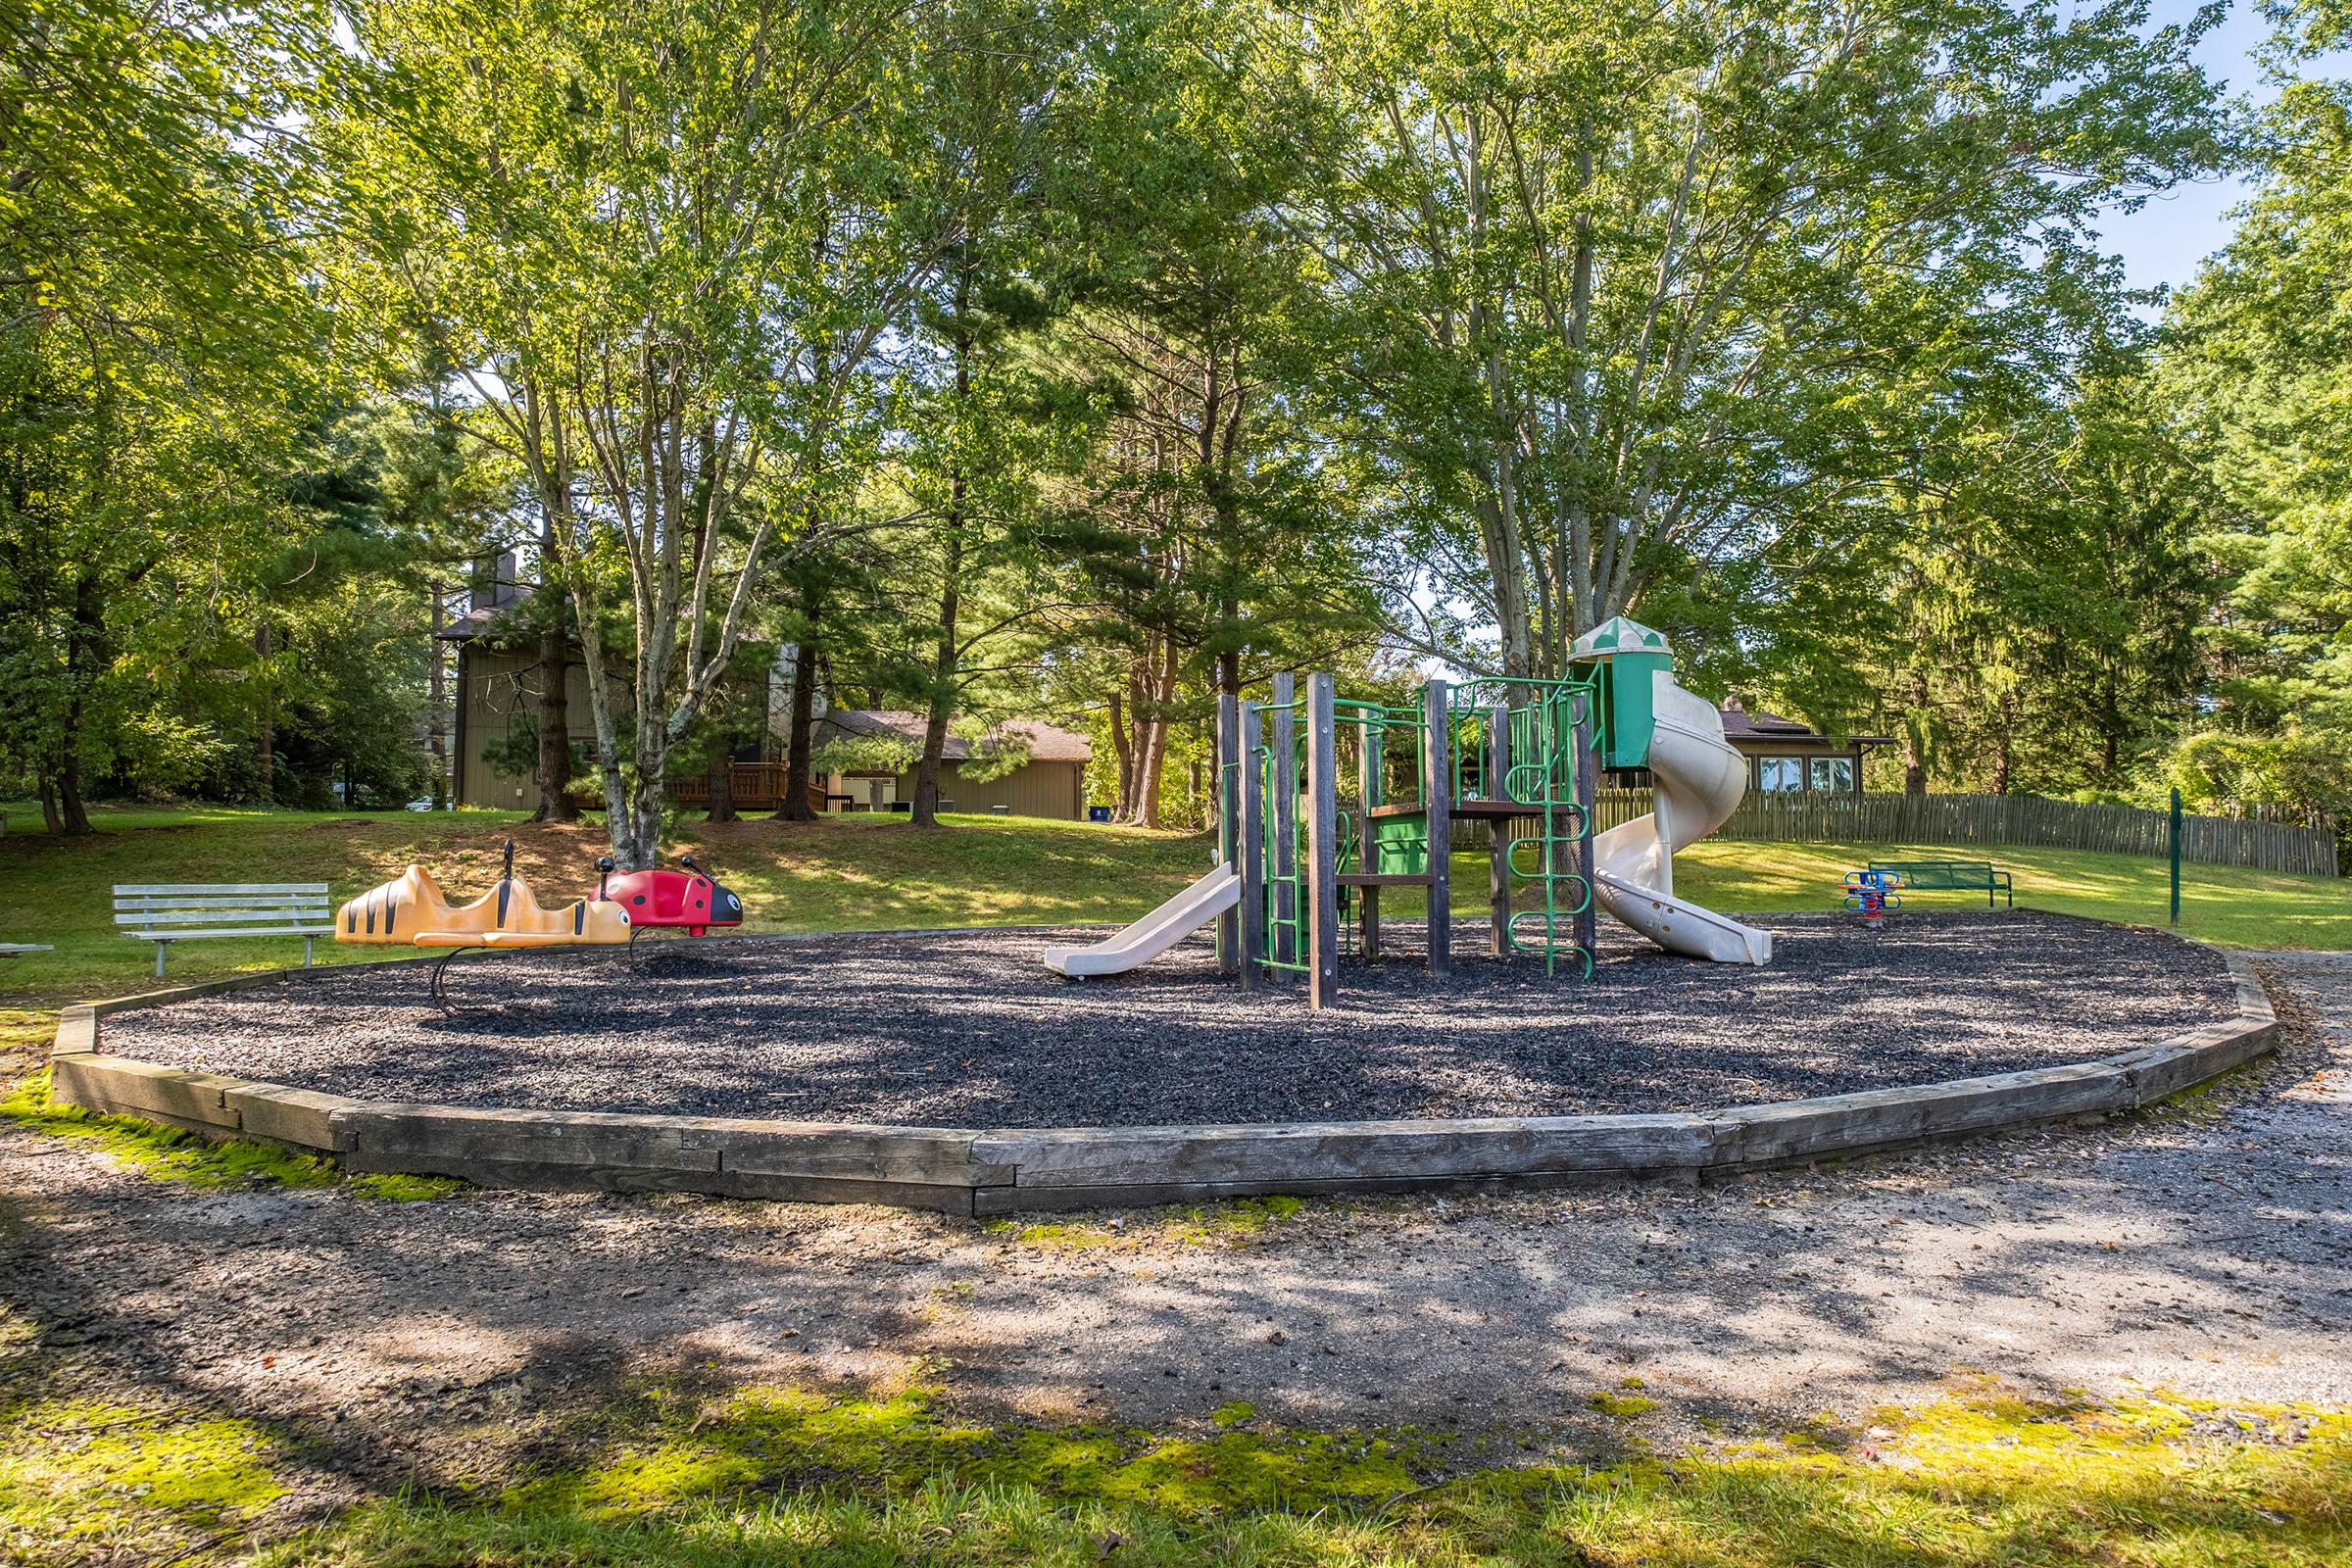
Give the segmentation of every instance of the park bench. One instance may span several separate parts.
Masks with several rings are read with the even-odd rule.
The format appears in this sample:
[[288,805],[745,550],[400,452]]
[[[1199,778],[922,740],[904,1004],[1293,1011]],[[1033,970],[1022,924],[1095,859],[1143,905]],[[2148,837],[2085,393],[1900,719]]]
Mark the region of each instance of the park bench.
[[164,976],[168,944],[180,941],[262,936],[302,936],[305,942],[304,965],[311,966],[315,936],[333,934],[327,884],[313,884],[118,885],[114,886],[114,921],[127,937],[156,944],[156,976]]
[[1872,860],[1869,867],[1874,872],[1889,872],[1899,879],[1903,891],[1926,890],[1986,891],[1988,908],[1992,906],[1996,893],[2014,906],[2011,875],[1987,862],[1959,860],[1892,861]]
[[36,953],[43,953],[55,951],[51,945],[35,944],[0,943],[0,956],[17,956]]

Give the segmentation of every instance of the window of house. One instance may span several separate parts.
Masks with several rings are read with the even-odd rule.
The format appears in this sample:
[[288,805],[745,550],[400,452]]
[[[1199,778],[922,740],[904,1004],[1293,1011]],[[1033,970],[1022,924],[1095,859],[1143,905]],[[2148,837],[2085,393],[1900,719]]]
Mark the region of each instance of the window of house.
[[1763,757],[1758,760],[1758,789],[1764,793],[1801,793],[1806,787],[1805,759],[1790,757]]
[[1816,758],[1811,760],[1811,789],[1818,792],[1852,793],[1855,785],[1853,760],[1849,758]]

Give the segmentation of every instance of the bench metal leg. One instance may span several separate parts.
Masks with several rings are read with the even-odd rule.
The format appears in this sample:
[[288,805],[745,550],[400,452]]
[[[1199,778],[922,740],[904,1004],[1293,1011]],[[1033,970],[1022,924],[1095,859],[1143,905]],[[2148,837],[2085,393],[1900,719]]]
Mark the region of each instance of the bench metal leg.
[[314,937],[305,936],[305,950],[304,966],[309,967],[313,965]]
[[160,941],[155,944],[156,952],[155,976],[160,979],[165,976],[166,956],[168,944]]

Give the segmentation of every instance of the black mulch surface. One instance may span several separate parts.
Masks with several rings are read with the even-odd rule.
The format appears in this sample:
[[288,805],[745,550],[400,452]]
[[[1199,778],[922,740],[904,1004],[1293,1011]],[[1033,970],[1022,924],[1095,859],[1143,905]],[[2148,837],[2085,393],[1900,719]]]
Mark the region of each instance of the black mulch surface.
[[[2166,935],[2023,911],[1900,915],[1878,937],[1830,917],[1774,919],[1775,963],[1761,970],[1671,957],[1603,921],[1602,959],[1592,980],[1546,979],[1542,960],[1487,958],[1482,925],[1456,929],[1454,976],[1440,983],[1414,956],[1342,967],[1342,1005],[1310,1014],[1301,984],[1243,994],[1199,940],[1132,975],[1070,984],[1038,962],[1048,935],[843,936],[809,940],[709,939],[640,974],[613,952],[462,957],[450,980],[464,1010],[445,1017],[425,1000],[425,967],[312,972],[262,988],[108,1018],[103,1049],[150,1060],[379,1101],[991,1127],[1566,1114],[1690,1109],[1922,1083],[2112,1054],[2230,1014],[2234,995],[2218,955]],[[1419,929],[1397,921],[1383,930],[1393,950],[1415,942]]]

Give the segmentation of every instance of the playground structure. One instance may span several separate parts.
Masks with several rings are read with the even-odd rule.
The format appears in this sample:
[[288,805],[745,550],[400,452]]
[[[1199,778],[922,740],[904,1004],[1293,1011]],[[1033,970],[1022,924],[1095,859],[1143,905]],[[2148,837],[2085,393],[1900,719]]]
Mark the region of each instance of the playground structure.
[[[1726,821],[1744,790],[1745,763],[1724,738],[1716,709],[1676,684],[1664,636],[1620,616],[1586,634],[1573,648],[1579,670],[1563,678],[1483,677],[1457,684],[1434,678],[1400,706],[1339,698],[1329,673],[1312,674],[1302,700],[1291,675],[1276,676],[1270,703],[1222,698],[1218,722],[1219,838],[1215,869],[1135,924],[1092,947],[1048,949],[1047,966],[1073,978],[1121,972],[1158,956],[1213,918],[1221,967],[1247,987],[1283,972],[1306,975],[1310,1006],[1325,1007],[1336,997],[1342,940],[1368,960],[1381,956],[1381,891],[1413,886],[1425,891],[1429,967],[1444,976],[1451,963],[1450,826],[1457,817],[1490,821],[1489,952],[1544,956],[1549,973],[1564,959],[1591,974],[1596,906],[1669,951],[1723,962],[1769,962],[1770,936],[1674,896],[1672,855]],[[1654,812],[1595,836],[1590,817],[1598,767],[1648,766],[1656,783]],[[1351,800],[1340,800],[1343,760],[1355,782]]]

